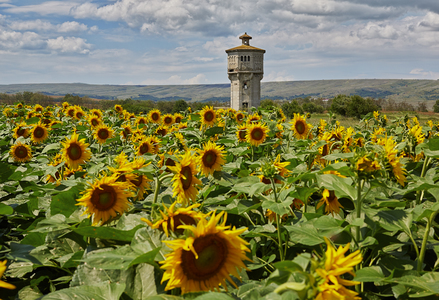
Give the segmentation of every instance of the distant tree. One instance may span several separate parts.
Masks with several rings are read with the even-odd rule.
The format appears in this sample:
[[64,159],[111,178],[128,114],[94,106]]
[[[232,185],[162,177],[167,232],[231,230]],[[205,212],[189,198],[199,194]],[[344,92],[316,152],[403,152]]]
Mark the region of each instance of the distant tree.
[[273,108],[278,106],[273,100],[269,99],[266,99],[262,100],[260,104],[260,108],[265,109],[273,109]]
[[435,113],[439,113],[439,100],[437,100],[433,106],[433,110]]
[[423,102],[419,102],[417,107],[417,111],[420,112],[428,112],[427,103],[426,101],[421,101]]
[[350,97],[345,95],[340,95],[342,94],[338,95],[334,98],[332,99],[332,103],[330,107],[330,111],[340,115],[345,116],[347,115],[347,107],[350,100]]
[[302,108],[305,112],[314,113],[323,113],[324,111],[324,110],[323,106],[315,104],[314,102],[307,102],[303,104],[302,103]]
[[302,108],[296,100],[292,100],[291,102],[283,103],[281,107],[285,115],[289,118],[294,118],[294,113],[298,113],[303,114],[303,110]]
[[347,103],[346,110],[346,116],[355,117],[359,119],[363,116],[371,112],[376,111],[380,111],[381,109],[375,102],[372,98],[364,98],[358,95],[353,95],[355,96],[351,96],[349,102]]
[[186,111],[189,106],[187,102],[186,101],[181,99],[174,102],[174,104],[173,108],[172,113],[177,113]]

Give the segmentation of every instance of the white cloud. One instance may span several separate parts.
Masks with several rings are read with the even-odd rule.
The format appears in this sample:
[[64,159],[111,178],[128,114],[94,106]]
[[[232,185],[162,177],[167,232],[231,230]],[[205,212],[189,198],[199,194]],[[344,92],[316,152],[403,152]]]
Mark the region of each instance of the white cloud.
[[[37,19],[38,20],[22,21],[15,21],[10,23],[9,26],[10,29],[20,31],[52,31],[62,33],[88,31],[88,26],[84,24],[74,21],[70,21],[66,22],[56,25],[50,22]],[[97,30],[97,26],[93,26],[90,30],[95,31]]]
[[90,52],[91,45],[86,43],[85,39],[80,38],[66,37],[68,38],[61,37],[59,37],[55,39],[51,39],[47,40],[47,44],[49,49],[62,52],[70,52],[77,53],[86,54]]
[[140,84],[149,85],[169,85],[190,84],[203,84],[207,82],[206,76],[203,74],[197,74],[197,75],[193,77],[188,79],[184,79],[179,75],[173,75],[166,79],[148,79],[141,82]]
[[370,22],[363,28],[361,29],[357,32],[358,37],[364,39],[391,39],[395,40],[399,37],[399,33],[397,31],[392,25],[384,24],[378,24]]
[[284,71],[273,71],[268,74],[269,75],[264,75],[263,81],[265,82],[280,81],[293,81],[294,79],[294,77],[290,75],[288,75],[287,71],[283,70]]
[[74,7],[80,4],[79,2],[69,1],[47,1],[39,4],[19,6],[15,6],[5,9],[6,12],[17,14],[28,13],[34,12],[43,15],[55,14],[60,15],[68,15],[72,7]]
[[416,77],[418,78],[419,77],[425,79],[439,79],[439,72],[426,71],[421,68],[415,68],[410,71],[410,74],[415,75],[421,75]]
[[81,24],[75,21],[71,22],[65,22],[58,26],[58,32],[65,32],[63,33],[70,32],[88,31],[88,26],[84,24]]

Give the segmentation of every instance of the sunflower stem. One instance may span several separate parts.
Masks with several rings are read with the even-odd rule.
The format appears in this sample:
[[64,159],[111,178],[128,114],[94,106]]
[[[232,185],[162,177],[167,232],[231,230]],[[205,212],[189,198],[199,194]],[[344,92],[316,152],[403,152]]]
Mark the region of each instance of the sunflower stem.
[[[422,271],[423,267],[423,263],[425,256],[426,249],[429,233],[431,226],[435,217],[439,211],[436,211],[430,215],[431,216],[427,218],[427,222],[423,239],[420,252],[419,254],[417,266],[417,271],[420,272]],[[415,244],[414,245],[417,249],[417,245]]]
[[[427,170],[427,168],[430,162],[430,157],[426,157],[424,160],[424,161],[421,173],[421,178],[424,178]],[[416,200],[416,204],[420,204],[422,200],[424,194],[424,190],[420,191],[417,191]]]
[[[284,255],[282,243],[281,234],[280,221],[279,216],[276,212],[275,217],[277,227],[278,243],[279,249],[280,261],[283,261],[284,259]],[[275,202],[278,203],[278,198],[277,194],[276,189],[274,178],[270,178],[270,179],[272,186],[273,191],[275,198]]]
[[[363,180],[361,179],[358,180],[357,190],[356,217],[357,219],[361,218],[361,209],[362,205],[361,192],[363,184]],[[361,239],[361,226],[359,225],[357,226],[356,227],[356,240],[358,244],[360,243]]]

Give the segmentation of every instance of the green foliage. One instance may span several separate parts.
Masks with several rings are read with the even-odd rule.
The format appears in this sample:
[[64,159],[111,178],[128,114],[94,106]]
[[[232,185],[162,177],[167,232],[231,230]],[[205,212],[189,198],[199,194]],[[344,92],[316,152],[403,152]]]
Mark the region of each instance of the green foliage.
[[359,119],[365,115],[372,112],[381,110],[381,108],[377,105],[373,99],[369,98],[364,98],[360,96],[356,95],[351,96],[341,95],[337,95],[332,101],[330,109],[332,112],[348,117],[355,117]]
[[439,113],[439,100],[436,100],[436,101],[433,107],[433,111],[436,113]]
[[296,100],[292,100],[291,102],[283,103],[281,107],[285,115],[289,118],[294,118],[294,113],[298,113],[302,114],[303,113],[303,109],[302,108]]
[[313,113],[323,113],[324,111],[324,110],[323,106],[316,104],[313,102],[310,102],[302,104],[302,108],[304,112]]
[[173,106],[172,113],[181,113],[186,111],[189,106],[187,102],[184,100],[176,100]]

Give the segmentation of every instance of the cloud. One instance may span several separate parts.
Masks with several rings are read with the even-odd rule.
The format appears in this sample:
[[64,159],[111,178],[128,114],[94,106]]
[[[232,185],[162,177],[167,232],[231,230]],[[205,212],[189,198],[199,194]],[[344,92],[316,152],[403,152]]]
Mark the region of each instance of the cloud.
[[290,75],[288,75],[287,71],[283,70],[284,71],[273,71],[268,74],[269,75],[264,75],[263,81],[265,82],[280,81],[293,81],[294,79],[294,77]]
[[[70,21],[55,25],[50,22],[41,20],[40,18],[36,20],[22,21],[14,21],[9,24],[9,28],[13,30],[22,31],[40,31],[40,32],[44,31],[48,32],[51,31],[55,32],[64,33],[81,32],[89,30],[88,26],[84,24],[74,21]],[[95,31],[97,30],[97,26],[93,26],[90,30]]]
[[182,85],[189,84],[205,84],[207,81],[206,76],[203,74],[197,74],[197,75],[193,77],[188,79],[184,79],[179,75],[173,75],[166,79],[148,79],[141,82],[140,84],[147,85],[177,85],[184,84]]
[[19,14],[28,13],[37,13],[41,15],[57,14],[58,15],[68,15],[72,7],[74,7],[80,4],[79,2],[69,1],[47,1],[39,4],[29,5],[17,6],[15,5],[3,10],[9,13]]
[[421,68],[414,68],[416,69],[412,69],[409,73],[413,75],[421,75],[416,77],[418,78],[419,77],[425,79],[439,79],[439,72],[426,71]]
[[69,37],[65,38],[63,37],[59,37],[55,39],[51,39],[47,40],[47,44],[49,49],[57,51],[64,53],[67,52],[86,54],[90,52],[91,45],[86,43],[85,39],[79,38]]

